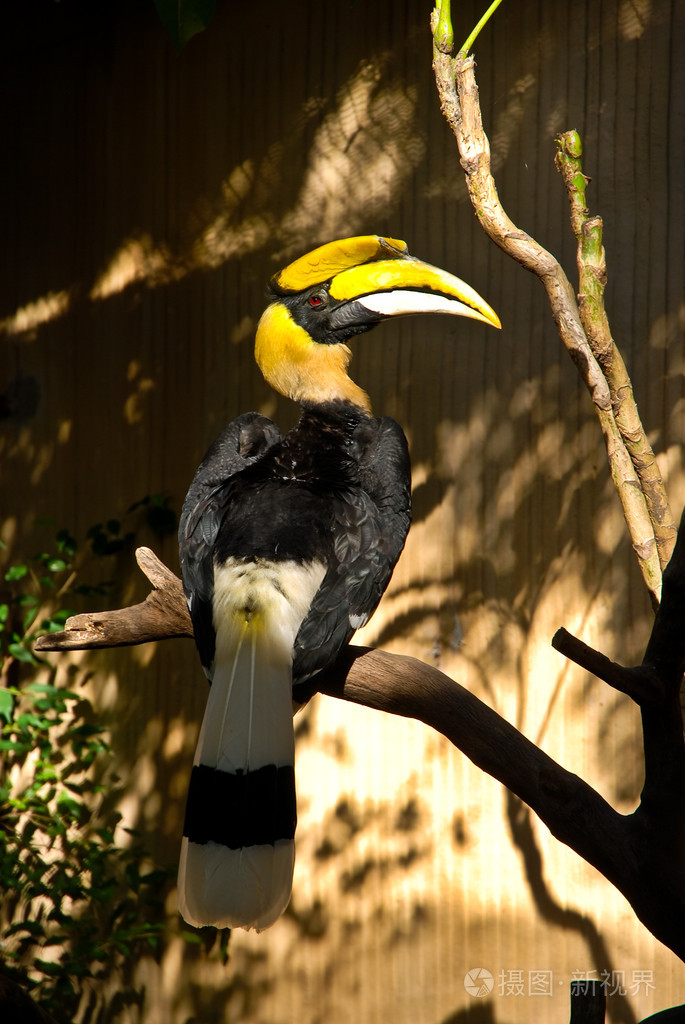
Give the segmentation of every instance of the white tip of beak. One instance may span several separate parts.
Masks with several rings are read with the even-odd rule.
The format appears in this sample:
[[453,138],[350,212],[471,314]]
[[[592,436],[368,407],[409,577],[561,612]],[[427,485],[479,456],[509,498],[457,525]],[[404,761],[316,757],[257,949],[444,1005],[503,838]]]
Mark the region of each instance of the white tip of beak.
[[460,301],[434,292],[399,289],[385,292],[377,292],[360,297],[356,301],[371,311],[387,317],[409,315],[423,313],[437,313],[463,316],[483,322],[500,329],[501,323],[496,313],[477,295],[480,310]]

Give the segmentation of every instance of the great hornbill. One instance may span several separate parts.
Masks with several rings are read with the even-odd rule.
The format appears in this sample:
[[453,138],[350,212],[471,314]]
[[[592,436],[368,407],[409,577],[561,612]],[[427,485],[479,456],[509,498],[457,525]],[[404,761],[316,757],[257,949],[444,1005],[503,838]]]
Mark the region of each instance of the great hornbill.
[[190,780],[179,871],[179,908],[186,921],[197,926],[266,928],[280,916],[289,901],[292,884],[296,816],[292,687],[328,666],[375,610],[404,545],[410,521],[410,468],[406,439],[399,425],[389,418],[373,419],[369,398],[346,374],[351,355],[347,342],[390,316],[438,312],[467,316],[500,327],[497,316],[476,292],[457,278],[410,256],[404,241],[364,235],[329,243],[294,261],[271,280],[272,300],[258,324],[254,357],[270,386],[301,405],[299,424],[282,437],[275,423],[254,411],[236,418],[212,444],[197,472],[183,506],[179,534],[183,582],[200,657],[211,686]]

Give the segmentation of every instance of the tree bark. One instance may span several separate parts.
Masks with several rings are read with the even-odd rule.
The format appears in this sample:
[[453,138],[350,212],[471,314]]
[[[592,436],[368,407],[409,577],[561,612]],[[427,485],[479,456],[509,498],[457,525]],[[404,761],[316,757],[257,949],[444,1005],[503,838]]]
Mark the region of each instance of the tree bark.
[[[678,693],[685,665],[685,632],[681,626],[685,597],[685,538],[682,532],[664,576],[663,597],[642,665],[625,669],[562,630],[554,638],[555,647],[614,688],[629,695],[641,708],[645,751],[645,782],[639,807],[630,815],[621,815],[585,781],[563,768],[487,705],[442,672],[411,657],[353,646],[343,650],[334,665],[294,692],[299,701],[319,692],[399,716],[415,718],[440,732],[481,768],[522,799],[547,826],[552,834],[592,864],[624,894],[645,926],[685,962],[685,749]],[[64,632],[40,637],[35,648],[40,652],[116,646],[193,635],[180,581],[147,549],[137,550],[138,563],[155,587],[146,601],[130,608],[68,619]]]
[[[636,433],[635,416],[629,412],[628,391],[632,392],[620,355],[607,330],[590,335],[597,340],[598,351],[609,353],[604,362],[614,368],[608,379],[586,332],[584,319],[570,282],[556,258],[511,220],[501,204],[490,166],[490,145],[483,126],[473,58],[461,53],[454,59],[434,44],[433,66],[442,111],[457,141],[470,199],[482,228],[495,245],[539,278],[545,289],[559,335],[589,391],[604,438],[608,461],[642,576],[656,606],[660,598],[662,566],[667,563],[675,538],[675,528],[655,459],[643,431]],[[597,252],[597,239],[590,245],[584,245],[579,256],[585,289],[591,281],[594,316],[590,316],[585,294],[581,289],[581,306],[586,308],[585,321],[599,322],[600,312],[605,321],[601,290],[595,287],[597,278],[585,272],[591,256]],[[572,195],[572,225],[579,225],[578,199],[576,192]],[[624,423],[629,446],[619,426]],[[612,395],[612,380],[618,387]]]
[[[503,250],[539,277],[547,291],[557,328],[592,397],[606,443],[609,460],[643,576],[655,602],[661,602],[642,665],[625,669],[560,629],[553,641],[555,648],[630,698],[641,708],[645,759],[645,781],[639,806],[632,814],[621,815],[582,779],[563,768],[485,704],[442,672],[411,658],[358,647],[345,648],[334,665],[295,693],[300,700],[317,691],[393,714],[418,719],[443,734],[479,767],[502,783],[533,809],[554,835],[603,873],[625,896],[644,925],[685,962],[685,752],[679,694],[685,663],[685,542],[682,531],[661,579],[674,536],[660,497],[648,502],[617,420],[624,381],[614,392],[588,339],[572,287],[555,258],[512,222],[501,207],[489,165],[489,144],[482,125],[472,59],[453,58],[435,46],[434,65],[442,109],[457,138],[473,205],[485,230]],[[138,549],[138,562],[154,586],[147,600],[132,608],[68,619],[64,633],[39,638],[37,651],[110,647],[193,634],[180,583],[148,549]],[[656,526],[649,513],[662,517]],[[599,347],[609,344],[601,334]]]

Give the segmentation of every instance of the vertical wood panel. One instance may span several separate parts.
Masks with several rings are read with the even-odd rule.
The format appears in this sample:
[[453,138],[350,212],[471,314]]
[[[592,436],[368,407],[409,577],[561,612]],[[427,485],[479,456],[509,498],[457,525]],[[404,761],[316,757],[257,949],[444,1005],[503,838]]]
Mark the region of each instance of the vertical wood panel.
[[[252,341],[269,277],[283,261],[334,234],[380,231],[407,239],[413,252],[468,279],[502,315],[501,335],[466,321],[408,321],[385,326],[355,345],[354,375],[372,395],[374,407],[399,419],[410,437],[415,473],[415,520],[407,549],[378,615],[360,637],[441,664],[624,810],[636,800],[640,784],[638,723],[631,708],[549,652],[549,638],[562,622],[622,661],[639,657],[649,625],[648,607],[624,532],[589,402],[555,333],[541,286],[485,241],[468,203],[455,145],[439,113],[430,64],[429,7],[405,1],[220,4],[210,29],[177,55],[149,8],[135,3],[63,3],[12,6],[2,47],[3,134],[0,303],[3,391],[34,378],[40,397],[2,422],[2,528],[11,552],[34,548],[33,519],[48,515],[80,532],[149,493],[167,492],[177,509],[202,452],[228,418],[253,407],[292,424],[294,409],[266,389],[252,360]],[[496,974],[492,1019],[510,1022],[563,1020],[568,981],[575,970],[654,970],[656,989],[609,1002],[613,1019],[628,1022],[685,997],[682,972],[644,931],[608,885],[534,824],[544,875],[533,879],[514,840],[502,789],[422,727],[320,699],[303,713],[298,744],[300,821],[294,911],[267,934],[233,936],[228,967],[173,940],[160,965],[140,964],[148,1002],[126,1020],[171,1024],[184,1021],[418,1021],[478,1020],[488,1011],[463,988],[466,971],[482,965]],[[679,500],[685,500],[683,358],[685,100],[684,5],[678,0],[503,4],[477,44],[478,76],[500,193],[513,219],[558,255],[574,281],[575,247],[553,158],[553,134],[575,126],[584,138],[590,207],[605,218],[611,326],[628,360],[643,414]],[[190,644],[88,656],[94,695],[111,721],[118,765],[131,784],[124,810],[161,862],[176,857],[186,777],[205,692]],[[506,995],[509,972],[548,969],[563,986],[550,999]],[[17,334],[5,330],[17,311],[64,292],[67,310]],[[131,599],[141,587],[126,559],[119,559],[117,599]],[[456,5],[457,36],[464,38],[482,10],[473,2]],[[177,558],[171,538],[159,550],[172,566]]]

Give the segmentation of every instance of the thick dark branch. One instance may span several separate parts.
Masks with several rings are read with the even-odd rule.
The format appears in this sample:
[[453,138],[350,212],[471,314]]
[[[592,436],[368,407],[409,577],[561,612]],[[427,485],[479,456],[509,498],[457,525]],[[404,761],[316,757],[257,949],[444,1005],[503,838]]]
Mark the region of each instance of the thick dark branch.
[[589,646],[562,627],[557,632],[552,639],[552,645],[557,651],[609,685],[632,698],[640,706],[647,704],[663,703],[665,690],[659,677],[645,665],[637,667],[624,667]]
[[[350,647],[343,652],[332,670],[315,678],[316,690],[397,715],[416,718],[443,733],[477,765],[506,785],[537,812],[558,838],[577,849],[577,836],[584,841],[579,852],[606,873],[615,873],[621,865],[606,863],[605,848],[611,862],[616,856],[620,818],[602,798],[576,776],[564,770],[489,707],[443,673],[412,658],[398,656],[381,651]],[[180,581],[147,549],[137,549],[137,561],[155,587],[145,602],[132,607],[98,614],[84,614],[68,619],[65,631],[40,638],[36,646],[40,650],[67,650],[135,644],[172,637],[193,636]]]
[[571,1011],[570,1024],[604,1024],[605,1018],[606,998],[605,985],[597,980],[576,980],[571,982]]
[[[413,717],[438,730],[463,751],[476,765],[497,779],[530,805],[560,840],[570,845],[607,875],[615,877],[623,873],[625,866],[621,845],[621,818],[594,790],[576,776],[566,771],[480,700],[443,673],[415,659],[352,646],[343,652],[333,668],[313,681],[318,691],[403,717]],[[67,622],[65,632],[41,638],[36,647],[41,650],[67,650],[136,644],[159,639],[193,635],[180,582],[148,549],[138,549],[137,561],[155,587],[146,601],[134,607],[108,612],[75,616]]]
[[680,704],[680,691],[685,663],[685,632],[683,628],[683,611],[685,607],[685,532],[682,521],[672,558],[665,571],[662,599],[642,664],[636,668],[622,668],[562,630],[555,635],[554,646],[581,665],[637,701],[641,708],[644,749],[645,779],[639,806],[632,816],[625,818],[627,838],[636,852],[640,866],[637,883],[623,890],[638,915],[653,933],[684,958],[681,948],[685,941],[676,937],[683,933],[682,915],[685,904],[685,745]]
[[393,714],[416,718],[443,734],[477,765],[525,801],[555,836],[603,873],[628,899],[641,921],[663,942],[685,960],[685,934],[681,925],[685,914],[685,861],[682,842],[674,840],[672,813],[656,818],[639,810],[632,815],[622,816],[582,779],[562,767],[475,696],[438,670],[411,658],[352,646],[340,656],[333,669],[314,680],[321,692]]
[[[353,646],[343,651],[333,667],[313,680],[308,691],[302,686],[295,695],[301,698],[317,691],[400,716],[415,718],[442,733],[477,765],[525,801],[556,836],[604,874],[625,895],[646,927],[685,960],[685,859],[678,794],[682,794],[685,775],[682,734],[673,729],[674,718],[670,698],[665,703],[653,697],[643,707],[647,777],[641,807],[631,816],[620,815],[582,779],[562,767],[469,691],[438,670],[415,659]],[[193,635],[180,582],[149,550],[140,548],[136,558],[155,588],[146,601],[134,607],[95,615],[80,615],[68,621],[65,632],[40,639],[40,650],[65,650],[122,645]],[[599,668],[613,686],[623,670],[587,647],[572,639],[570,650],[582,650],[584,662]],[[670,592],[676,597],[681,589],[675,571]],[[675,550],[676,569],[684,562],[683,551]],[[666,599],[663,615],[669,615],[670,602]],[[635,699],[642,695],[633,686]],[[630,692],[626,683],[618,688]]]
[[649,643],[644,658],[644,663],[654,668],[662,678],[669,679],[671,687],[678,689],[685,669],[685,630],[684,626],[685,608],[685,509],[680,522],[676,544],[670,561],[664,572],[662,602],[658,610]]
[[414,658],[366,648],[349,647],[339,657],[334,667],[314,680],[320,692],[399,716],[415,718],[443,734],[477,766],[498,780],[533,808],[557,838],[569,845],[605,873],[619,874],[624,868],[624,854],[617,851],[622,819],[605,800],[581,779],[563,768],[476,696],[440,671]]

